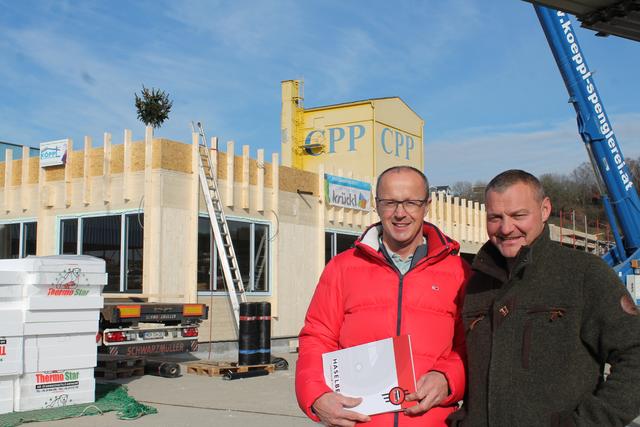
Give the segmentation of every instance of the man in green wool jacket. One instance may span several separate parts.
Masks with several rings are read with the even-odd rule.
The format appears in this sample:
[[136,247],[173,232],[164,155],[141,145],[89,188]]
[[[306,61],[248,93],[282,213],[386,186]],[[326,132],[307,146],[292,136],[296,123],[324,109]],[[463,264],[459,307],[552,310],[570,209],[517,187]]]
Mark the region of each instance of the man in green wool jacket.
[[[468,387],[463,409],[451,415],[451,425],[468,427],[565,426],[625,426],[640,413],[640,318],[637,307],[613,270],[596,256],[564,247],[550,240],[546,223],[552,206],[537,178],[522,170],[510,170],[497,175],[486,187],[487,229],[489,240],[477,255],[473,264],[474,276],[468,281],[463,312],[468,356]],[[603,373],[606,363],[611,365],[610,375],[605,379]]]

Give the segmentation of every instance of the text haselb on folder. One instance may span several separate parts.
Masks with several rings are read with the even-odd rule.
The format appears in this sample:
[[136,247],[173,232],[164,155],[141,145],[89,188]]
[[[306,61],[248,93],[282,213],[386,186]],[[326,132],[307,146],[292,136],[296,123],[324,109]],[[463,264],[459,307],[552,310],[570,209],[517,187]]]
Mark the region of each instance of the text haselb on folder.
[[415,391],[416,385],[410,337],[403,335],[322,354],[325,383],[334,391],[346,396],[363,398],[362,402],[351,410],[368,415],[398,411],[416,404],[405,400],[406,395]]

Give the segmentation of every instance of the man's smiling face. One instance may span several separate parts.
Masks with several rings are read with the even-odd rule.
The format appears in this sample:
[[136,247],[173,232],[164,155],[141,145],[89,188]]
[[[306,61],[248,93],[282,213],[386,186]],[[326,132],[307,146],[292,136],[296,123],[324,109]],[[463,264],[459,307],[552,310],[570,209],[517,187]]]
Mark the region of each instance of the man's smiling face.
[[517,182],[501,192],[492,190],[488,191],[486,195],[487,223],[487,232],[490,240],[505,258],[515,258],[523,245],[529,246],[542,232],[551,211],[551,204],[549,198],[545,197],[541,200],[534,189],[529,185],[523,182]]
[[[417,172],[409,170],[389,171],[382,176],[377,192],[378,200],[377,211],[380,217],[383,228],[383,242],[394,252],[403,257],[413,254],[417,246],[422,243],[423,220],[429,203],[424,181]],[[403,203],[391,208],[383,207],[383,201],[390,201],[403,202],[408,201],[421,202],[417,204]]]

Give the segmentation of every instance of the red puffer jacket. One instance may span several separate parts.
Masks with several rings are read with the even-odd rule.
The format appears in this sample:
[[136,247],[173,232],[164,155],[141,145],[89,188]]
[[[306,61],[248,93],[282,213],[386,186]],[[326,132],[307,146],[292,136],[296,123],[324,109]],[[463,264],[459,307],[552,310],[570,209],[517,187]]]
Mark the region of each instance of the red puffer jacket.
[[[299,356],[296,369],[296,392],[300,408],[312,419],[318,422],[318,418],[310,409],[317,398],[331,390],[324,382],[321,357],[323,353],[404,334],[411,335],[416,380],[429,371],[441,371],[447,378],[451,393],[441,405],[418,417],[410,417],[398,412],[398,426],[446,426],[445,418],[456,409],[455,403],[462,399],[465,387],[464,348],[464,334],[461,318],[464,284],[470,272],[468,265],[461,257],[455,255],[459,249],[459,244],[445,236],[439,229],[425,222],[422,230],[427,240],[428,254],[402,277],[379,250],[377,223],[372,226],[356,241],[356,247],[339,254],[330,261],[322,274],[309,307],[299,339]],[[369,426],[394,426],[395,413],[373,415]]]

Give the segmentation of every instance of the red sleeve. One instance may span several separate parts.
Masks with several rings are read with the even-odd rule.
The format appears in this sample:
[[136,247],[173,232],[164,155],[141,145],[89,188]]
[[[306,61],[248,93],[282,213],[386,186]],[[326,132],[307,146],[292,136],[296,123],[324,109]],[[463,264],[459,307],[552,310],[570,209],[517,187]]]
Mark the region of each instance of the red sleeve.
[[457,307],[452,348],[452,350],[446,358],[440,358],[435,364],[433,370],[443,373],[447,379],[450,391],[449,396],[439,405],[444,406],[450,405],[462,399],[464,395],[466,384],[466,351],[464,327],[462,319],[462,313],[466,283],[471,275],[471,269],[468,263],[461,258],[462,273],[460,290],[456,300]]
[[340,271],[334,259],[324,269],[306,314],[304,325],[299,336],[299,354],[296,369],[295,388],[299,406],[312,420],[319,421],[318,417],[312,412],[311,406],[322,394],[333,391],[325,384],[321,357],[323,353],[339,349],[338,340],[344,316],[343,304],[341,292],[341,282]]

